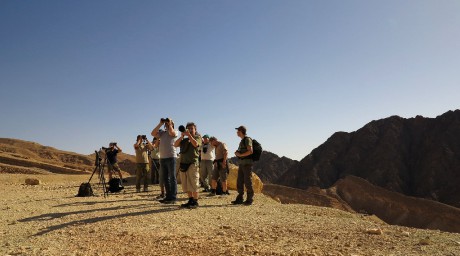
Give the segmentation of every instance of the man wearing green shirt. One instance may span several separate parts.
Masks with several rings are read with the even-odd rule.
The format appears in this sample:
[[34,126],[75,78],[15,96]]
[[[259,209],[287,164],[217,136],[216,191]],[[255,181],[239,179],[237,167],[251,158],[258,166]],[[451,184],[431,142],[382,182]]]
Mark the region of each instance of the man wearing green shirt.
[[[246,132],[247,130],[245,126],[241,126],[236,128],[238,137],[242,138],[241,139],[238,149],[235,153],[239,160],[238,170],[237,185],[238,196],[236,197],[235,201],[232,201],[232,204],[239,204],[250,205],[253,203],[254,189],[253,191],[252,177],[253,161],[251,157],[253,153],[252,140],[251,138],[246,136]],[[243,201],[244,191],[244,186],[246,186],[247,194],[246,201]]]

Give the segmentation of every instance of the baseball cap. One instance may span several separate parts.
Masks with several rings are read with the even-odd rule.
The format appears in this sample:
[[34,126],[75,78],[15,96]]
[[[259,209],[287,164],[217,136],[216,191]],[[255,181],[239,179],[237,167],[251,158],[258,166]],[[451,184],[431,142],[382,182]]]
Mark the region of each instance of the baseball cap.
[[209,138],[211,137],[207,134],[206,134],[202,137],[205,138]]
[[240,126],[236,128],[235,129],[244,133],[246,133],[246,129],[247,130],[245,126]]

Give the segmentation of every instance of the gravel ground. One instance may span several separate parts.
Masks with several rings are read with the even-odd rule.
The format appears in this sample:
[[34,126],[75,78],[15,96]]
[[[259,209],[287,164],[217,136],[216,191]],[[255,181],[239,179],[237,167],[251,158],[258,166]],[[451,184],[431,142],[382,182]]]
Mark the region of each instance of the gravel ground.
[[[349,213],[334,209],[303,205],[283,205],[261,194],[256,194],[254,206],[234,206],[229,203],[235,198],[235,191],[231,191],[232,195],[207,198],[203,193],[198,210],[180,209],[179,205],[187,199],[184,193],[179,194],[180,201],[174,205],[162,205],[153,198],[159,194],[159,188],[153,185],[148,193],[134,193],[133,185],[128,185],[122,193],[109,195],[106,199],[102,196],[75,198],[80,183],[88,181],[89,176],[63,175],[0,174],[2,187],[0,209],[0,255],[7,255],[456,255],[460,255],[460,234],[387,225],[375,217]],[[34,186],[24,185],[25,178],[39,178],[42,184]],[[101,194],[102,190],[93,183],[96,193]]]

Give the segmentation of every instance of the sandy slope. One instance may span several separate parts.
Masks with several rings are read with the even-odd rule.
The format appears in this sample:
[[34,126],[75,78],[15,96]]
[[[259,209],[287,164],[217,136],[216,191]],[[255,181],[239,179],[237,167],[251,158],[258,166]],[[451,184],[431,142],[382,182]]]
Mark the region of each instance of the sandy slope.
[[[7,255],[460,255],[460,234],[423,230],[387,225],[371,218],[338,210],[305,205],[282,205],[265,196],[257,194],[254,206],[231,206],[230,202],[234,197],[234,191],[231,197],[201,198],[201,208],[194,210],[181,210],[178,205],[164,206],[153,200],[153,195],[158,194],[157,187],[153,187],[150,193],[133,193],[134,187],[129,185],[124,193],[105,197],[74,198],[80,183],[87,180],[88,176],[64,175],[34,175],[45,183],[37,186],[23,186],[25,178],[31,176],[23,174],[1,174],[0,179],[2,186],[0,209],[0,255]],[[384,234],[378,235],[370,234],[365,231],[373,228],[381,228]],[[185,198],[185,194],[180,194],[180,198]]]

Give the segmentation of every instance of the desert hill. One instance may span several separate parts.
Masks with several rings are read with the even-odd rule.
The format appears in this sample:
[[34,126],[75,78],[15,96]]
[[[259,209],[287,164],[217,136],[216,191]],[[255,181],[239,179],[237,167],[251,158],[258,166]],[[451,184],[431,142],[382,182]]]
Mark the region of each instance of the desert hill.
[[[16,139],[0,138],[0,173],[51,173],[74,174],[89,173],[94,170],[95,154],[89,155],[90,156],[59,150],[52,147],[44,146],[34,142],[30,142]],[[134,156],[121,153],[118,157],[121,170],[134,174],[135,170]]]
[[318,187],[310,187],[305,190],[270,184],[264,186],[262,192],[267,195],[284,204],[293,204],[297,203],[334,208],[350,212],[355,212],[375,216],[389,224],[428,229],[432,229],[460,233],[460,209],[458,208],[430,200],[408,196],[376,186],[361,178],[353,176],[348,176],[341,179],[328,189],[321,189]]
[[407,119],[395,116],[371,122],[355,132],[337,132],[321,145],[299,162],[295,164],[278,179],[275,183],[286,186],[303,189],[314,186],[325,189],[331,187],[340,179],[350,175],[360,177],[377,186],[409,196],[430,199],[460,208],[460,110],[454,110],[434,118],[426,118],[419,116]]

